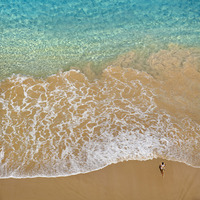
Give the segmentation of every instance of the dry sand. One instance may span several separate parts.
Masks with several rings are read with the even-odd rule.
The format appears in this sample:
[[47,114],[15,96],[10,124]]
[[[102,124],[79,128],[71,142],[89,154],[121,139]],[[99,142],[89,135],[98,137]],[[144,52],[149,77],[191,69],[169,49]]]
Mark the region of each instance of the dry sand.
[[43,178],[21,179],[0,179],[0,200],[58,200],[103,200],[127,200],[132,199],[141,200],[150,199],[175,200],[173,199],[182,200],[200,200],[200,169],[191,167],[181,163],[169,161],[165,161],[167,165],[165,176],[162,177],[158,168],[159,163],[163,160],[157,159],[156,160],[146,161],[129,161],[111,165],[101,170],[85,174],[76,175],[62,178]]

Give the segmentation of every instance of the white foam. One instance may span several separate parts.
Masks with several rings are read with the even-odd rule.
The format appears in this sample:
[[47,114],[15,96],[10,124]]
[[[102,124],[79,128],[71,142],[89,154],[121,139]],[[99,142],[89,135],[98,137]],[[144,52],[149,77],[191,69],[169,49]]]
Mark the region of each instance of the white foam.
[[[160,157],[183,162],[199,167],[200,165],[200,152],[194,149],[199,147],[200,135],[200,125],[188,119],[183,120],[182,125],[173,123],[173,117],[163,111],[156,110],[156,104],[154,101],[154,93],[150,90],[138,80],[134,80],[128,83],[118,80],[109,74],[109,81],[115,82],[116,94],[111,96],[113,90],[106,81],[98,87],[97,95],[106,95],[106,97],[99,100],[96,99],[91,90],[93,84],[99,85],[97,81],[89,86],[85,83],[81,83],[81,90],[75,86],[75,82],[71,82],[65,77],[71,72],[66,72],[62,75],[66,82],[65,86],[59,87],[52,91],[48,91],[48,82],[37,83],[45,90],[38,98],[32,99],[32,107],[30,107],[30,97],[28,93],[35,85],[29,86],[22,83],[28,78],[19,76],[11,78],[11,81],[17,81],[16,86],[20,84],[23,86],[24,96],[23,105],[19,106],[10,99],[5,99],[5,92],[1,93],[0,101],[6,114],[2,122],[2,136],[3,146],[0,153],[1,167],[0,165],[1,178],[16,177],[14,178],[33,177],[44,177],[67,176],[80,173],[84,173],[100,169],[110,164],[128,160],[146,160]],[[28,118],[21,122],[15,124],[9,106],[12,105],[14,111],[20,112],[25,111],[33,112],[37,109],[32,120]],[[12,141],[14,138],[21,143],[22,148],[18,154],[19,158],[15,161],[12,160],[16,150]],[[59,113],[63,113],[62,121],[57,124],[54,128],[58,128],[55,133],[51,128],[51,124],[54,123]],[[140,93],[133,93],[133,97],[125,99],[123,93],[127,87],[130,91],[135,91],[140,89]],[[10,144],[5,138],[8,134],[6,130],[11,124],[13,131],[10,135]],[[32,162],[36,162],[35,166],[28,172],[24,171],[24,167]],[[80,105],[87,106],[81,116],[76,114]],[[22,136],[19,135],[18,127],[23,123],[26,125]],[[183,127],[193,131],[193,135],[187,132],[183,134],[178,133]],[[8,146],[13,150],[5,157],[5,150]],[[40,121],[40,115],[43,111],[47,115]],[[42,124],[43,128],[40,132],[39,139],[36,134]],[[77,130],[80,124],[87,122],[87,125],[82,127]],[[123,118],[118,118],[117,112],[123,113]],[[67,107],[60,104],[61,100],[65,100]],[[46,96],[45,100],[41,99],[42,94]],[[49,133],[48,138],[45,134],[45,129]],[[50,97],[54,99],[53,103],[49,101]],[[68,132],[64,132],[67,125]],[[42,157],[37,157],[39,152]],[[124,73],[121,78],[125,79]],[[102,111],[98,114],[98,109]],[[98,127],[99,132],[95,132]],[[15,163],[15,167],[10,166]],[[108,67],[107,71],[112,70]],[[61,154],[59,148],[62,148]],[[96,125],[90,126],[91,123]],[[126,104],[123,108],[122,104]]]

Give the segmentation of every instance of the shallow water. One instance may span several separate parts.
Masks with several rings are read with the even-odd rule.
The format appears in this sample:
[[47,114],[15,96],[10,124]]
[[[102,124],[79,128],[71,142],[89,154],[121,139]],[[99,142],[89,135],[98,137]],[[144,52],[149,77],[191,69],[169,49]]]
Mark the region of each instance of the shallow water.
[[62,0],[57,1],[53,0],[47,1],[40,0],[36,1],[14,0],[0,1],[0,78],[3,79],[13,74],[32,75],[36,77],[44,77],[56,73],[60,70],[68,70],[73,67],[82,69],[89,64],[97,74],[107,67],[107,63],[114,59],[119,55],[135,50],[141,52],[147,56],[161,49],[166,49],[169,43],[174,43],[182,46],[193,47],[200,47],[199,33],[200,21],[200,3],[196,0],[178,0],[174,1],[166,0],[111,0],[107,1],[95,0],[91,1],[81,0],[66,1]]
[[146,160],[158,157],[183,162],[196,167],[200,167],[200,68],[199,9],[200,5],[199,1],[148,1],[87,1],[60,2],[28,1],[17,0],[5,2],[1,1],[0,6],[1,17],[0,26],[1,36],[0,41],[0,113],[1,125],[0,166],[1,178],[15,177],[64,176],[88,172],[102,168],[110,164],[126,160]]
[[[62,72],[51,76],[44,80],[21,76],[13,76],[1,82],[1,96],[0,100],[1,110],[2,131],[1,164],[1,177],[64,176],[92,171],[104,167],[109,164],[125,160],[145,160],[159,157],[184,162],[193,166],[200,167],[200,111],[200,74],[192,65],[190,56],[185,60],[182,68],[178,67],[173,68],[165,59],[173,61],[173,57],[165,57],[170,55],[170,51],[162,51],[148,59],[152,68],[156,68],[162,81],[153,77],[145,72],[141,72],[130,68],[114,67],[109,67],[105,69],[100,79],[90,82],[85,75],[77,71]],[[165,70],[158,68],[165,65]]]

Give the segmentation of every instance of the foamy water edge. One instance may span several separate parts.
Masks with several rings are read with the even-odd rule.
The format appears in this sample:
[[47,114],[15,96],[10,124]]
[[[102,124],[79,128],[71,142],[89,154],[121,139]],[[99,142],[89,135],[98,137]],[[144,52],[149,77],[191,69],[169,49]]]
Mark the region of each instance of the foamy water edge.
[[[24,176],[16,177],[18,176],[1,177],[2,178],[27,178],[44,177],[62,177],[74,175],[78,174],[82,174],[87,173],[93,171],[99,170],[111,164],[116,163],[123,161],[133,160],[139,160],[141,161],[148,160],[156,158],[158,158],[158,156],[153,156],[153,158],[150,152],[150,157],[146,156],[148,157],[144,159],[139,158],[137,159],[133,156],[128,155],[128,159],[121,158],[121,160],[119,160],[119,158],[116,158],[117,160],[112,161],[107,163],[108,164],[101,166],[103,167],[97,168],[90,170],[87,171],[87,170],[83,172],[79,171],[75,173],[65,174],[56,174],[56,176],[52,175],[48,176],[44,175],[39,175],[33,176],[35,175],[27,176],[22,177]],[[164,157],[165,159],[169,159],[169,160],[181,162],[193,167],[199,168],[199,166],[194,166],[189,163],[184,161],[180,159],[180,160],[166,158]],[[78,73],[79,75],[79,72],[75,70],[73,70],[69,72],[65,72],[67,73],[65,74],[73,72],[75,73]],[[23,77],[25,79],[30,77]],[[57,75],[52,75],[52,77],[55,76]],[[108,70],[112,68],[108,68],[107,70]],[[136,74],[138,73],[140,72],[136,72]],[[19,75],[18,78],[20,77]],[[131,158],[132,157],[132,160]]]

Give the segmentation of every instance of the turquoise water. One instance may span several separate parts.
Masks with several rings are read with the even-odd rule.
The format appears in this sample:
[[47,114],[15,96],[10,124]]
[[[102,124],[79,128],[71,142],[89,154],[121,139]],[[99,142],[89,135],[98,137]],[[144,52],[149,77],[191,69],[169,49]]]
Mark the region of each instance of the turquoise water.
[[99,0],[73,0],[67,1],[61,0],[57,1],[53,0],[46,1],[42,0],[10,0],[6,1],[0,0],[0,77],[1,79],[9,76],[14,73],[18,74],[31,75],[38,77],[45,76],[58,72],[60,70],[67,70],[71,67],[83,67],[90,63],[96,68],[107,67],[105,63],[115,58],[119,55],[134,50],[142,49],[148,52],[155,52],[162,48],[167,48],[168,44],[172,43],[188,47],[200,47],[200,1],[196,0],[178,0],[174,1],[168,0],[112,0],[107,1]]

